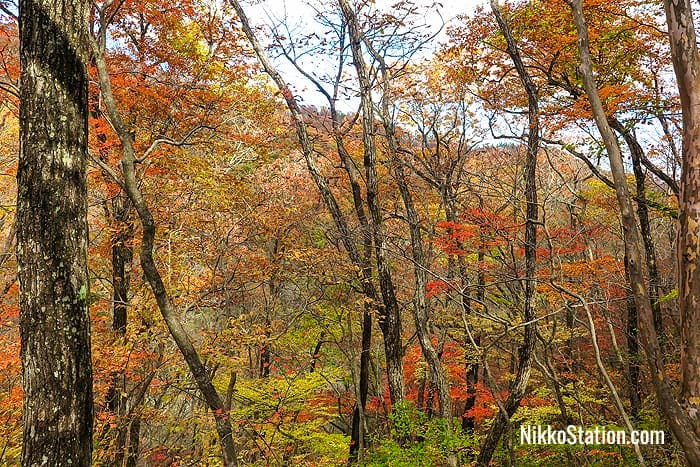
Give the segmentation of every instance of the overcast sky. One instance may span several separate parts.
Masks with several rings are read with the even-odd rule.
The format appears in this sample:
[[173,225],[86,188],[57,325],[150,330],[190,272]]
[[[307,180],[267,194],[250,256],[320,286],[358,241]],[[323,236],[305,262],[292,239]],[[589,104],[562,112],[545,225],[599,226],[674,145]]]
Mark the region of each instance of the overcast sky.
[[[312,10],[307,6],[308,0],[251,0],[243,4],[246,9],[250,11],[251,16],[255,13],[260,13],[263,17],[266,11],[280,16],[286,11],[291,17],[302,17],[306,15],[312,14]],[[436,0],[413,0],[414,4],[421,5],[443,4],[439,8],[445,18],[473,11],[476,6],[489,4],[487,0]],[[396,3],[396,0],[375,0],[374,4],[382,8]],[[327,4],[331,0],[326,0]]]
[[[314,10],[308,3],[318,5],[322,2],[327,5],[333,0],[249,0],[241,3],[253,26],[279,23],[283,20],[290,25],[294,36],[318,30],[319,26],[314,21]],[[479,6],[488,4],[486,0],[412,0],[415,4],[428,7],[425,21],[437,32],[444,21],[447,26],[459,15],[470,14]],[[280,58],[275,60],[276,65],[283,74],[285,79],[305,103],[320,106],[325,105],[325,98],[313,90],[312,86],[285,60]],[[376,7],[386,11],[397,0],[375,0]],[[261,36],[261,40],[265,43],[265,39]],[[341,102],[338,107],[343,107]],[[348,108],[342,110],[352,110]]]

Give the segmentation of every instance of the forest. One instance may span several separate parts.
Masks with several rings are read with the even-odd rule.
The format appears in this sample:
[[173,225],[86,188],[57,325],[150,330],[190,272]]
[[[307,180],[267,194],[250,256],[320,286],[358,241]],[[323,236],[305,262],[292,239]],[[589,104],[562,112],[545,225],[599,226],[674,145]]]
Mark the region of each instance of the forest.
[[45,466],[385,466],[700,466],[700,59],[694,21],[700,13],[690,0],[518,0],[444,3],[421,0],[0,0],[0,465]]

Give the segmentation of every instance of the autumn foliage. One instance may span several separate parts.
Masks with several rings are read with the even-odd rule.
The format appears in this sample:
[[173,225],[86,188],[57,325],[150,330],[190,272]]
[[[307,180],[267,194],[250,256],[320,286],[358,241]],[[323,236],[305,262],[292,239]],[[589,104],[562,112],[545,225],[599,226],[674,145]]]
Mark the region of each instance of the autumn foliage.
[[[107,112],[95,62],[90,64],[89,262],[95,409],[94,465],[221,465],[222,457],[215,416],[230,420],[240,465],[339,465],[348,462],[354,414],[361,412],[362,451],[355,460],[365,465],[440,464],[446,458],[471,466],[508,395],[523,350],[526,285],[526,223],[536,222],[536,342],[528,388],[492,460],[504,466],[513,455],[521,465],[635,465],[640,461],[631,446],[522,446],[517,436],[519,425],[625,426],[594,354],[598,345],[605,370],[635,428],[668,431],[666,415],[659,409],[644,356],[624,252],[624,239],[607,156],[595,129],[580,75],[576,32],[567,1],[506,2],[502,8],[539,95],[542,144],[537,154],[536,186],[539,218],[527,220],[525,185],[528,98],[514,70],[503,35],[487,8],[450,20],[438,41],[427,18],[438,4],[355,2],[374,99],[378,217],[372,218],[365,121],[357,97],[361,90],[339,6],[320,3],[306,30],[294,29],[291,17],[257,29],[291,87],[278,90],[261,69],[230,5],[198,0],[126,1],[98,5],[107,16],[93,18],[93,31],[107,27],[106,59],[114,97],[139,159],[135,163],[138,185],[157,225],[153,255],[167,292],[224,405],[212,415],[158,310],[158,304],[139,264],[142,227],[122,183],[123,142]],[[610,121],[617,120],[635,208],[648,207],[648,247],[655,253],[656,276],[645,262],[646,280],[657,286],[658,333],[670,385],[679,385],[682,372],[676,248],[682,125],[660,5],[642,0],[584,1],[600,96]],[[18,47],[16,17],[4,1],[0,34],[0,363],[0,465],[20,462],[22,396],[14,219],[16,195]],[[386,291],[376,249],[379,230],[399,314],[404,399],[392,404],[385,355]],[[453,409],[450,424],[440,419],[440,399],[415,310],[423,302],[429,339],[446,379]],[[649,465],[683,465],[683,448],[668,435],[666,445],[640,448]],[[284,99],[300,101],[300,115],[313,145],[313,168],[299,141],[299,125]],[[633,169],[632,140],[642,149],[638,172]],[[117,282],[126,284],[126,301],[114,301]],[[418,229],[423,256],[418,270],[415,233]],[[368,374],[361,379],[362,352],[369,356]],[[406,199],[411,198],[418,223],[411,224]],[[118,309],[126,310],[124,327],[114,326]],[[319,177],[327,182],[328,193],[319,190]],[[253,21],[265,20],[250,6]],[[421,270],[428,279],[416,289]],[[114,274],[119,254],[123,271]]]

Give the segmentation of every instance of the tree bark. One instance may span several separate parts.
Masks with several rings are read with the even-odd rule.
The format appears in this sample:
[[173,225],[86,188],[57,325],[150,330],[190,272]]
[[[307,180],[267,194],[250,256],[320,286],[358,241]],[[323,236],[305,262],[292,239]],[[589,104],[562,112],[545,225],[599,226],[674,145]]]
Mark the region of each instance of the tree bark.
[[[126,332],[128,319],[127,310],[133,254],[132,242],[134,237],[133,223],[130,215],[131,209],[131,203],[125,192],[121,191],[111,201],[111,210],[109,214],[115,224],[116,230],[111,238],[112,246],[112,330],[121,345],[127,345]],[[119,419],[113,465],[123,465],[126,456],[127,466],[134,465],[136,460],[132,453],[138,452],[138,436],[134,437],[130,435],[130,431],[140,426],[139,415],[133,420],[128,420],[128,398],[122,396],[126,391],[127,380],[123,372],[114,372],[112,376],[112,382],[106,397],[109,410]],[[136,441],[136,445],[130,444]]]
[[112,313],[113,317],[112,330],[122,336],[126,335],[128,297],[130,286],[130,278],[133,256],[133,250],[132,243],[134,236],[133,226],[130,214],[131,210],[131,202],[126,194],[122,191],[112,200],[112,216],[117,229],[112,238],[112,284],[113,288],[112,301]]
[[[462,429],[465,431],[473,431],[475,427],[475,417],[467,413],[476,406],[476,387],[479,377],[479,362],[480,356],[477,350],[481,343],[481,334],[473,335],[474,347],[466,338],[464,343],[465,353],[465,378],[467,386],[467,396],[462,423]],[[485,303],[486,277],[482,267],[480,267],[477,276],[477,284],[476,297],[479,304]],[[479,226],[479,236],[477,258],[477,264],[481,265],[484,264],[486,249],[485,245],[486,241],[485,234],[483,228]],[[465,294],[462,300],[463,309],[467,314],[471,314],[472,310],[472,305],[470,297]],[[484,201],[482,197],[478,196],[479,202],[479,206],[482,210],[484,206]],[[471,347],[473,347],[471,355],[467,350]]]
[[372,319],[371,314],[371,305],[366,303],[363,315],[361,346],[359,386],[359,399],[356,403],[353,413],[349,459],[349,463],[353,463],[359,461],[361,452],[364,446],[364,431],[365,419],[364,415],[367,401],[369,382]]
[[[610,126],[595,82],[589,48],[588,31],[582,8],[582,0],[569,0],[577,30],[579,54],[581,63],[579,68],[595,121],[607,151],[614,182],[617,200],[620,207],[625,251],[628,260],[630,283],[638,314],[641,343],[647,357],[651,377],[659,403],[668,420],[672,432],[683,448],[687,459],[690,465],[700,465],[700,437],[696,431],[697,425],[692,418],[692,412],[686,412],[675,397],[674,392],[665,370],[663,355],[660,348],[654,325],[653,314],[643,274],[643,259],[640,249],[641,241],[634,214],[619,144]],[[684,290],[683,285],[689,277],[682,271],[686,265],[684,256],[680,255],[682,261],[679,296]],[[682,367],[683,374],[700,371],[700,365],[695,365],[688,371]],[[687,215],[681,222],[681,232],[688,221]],[[684,19],[691,18],[689,5]],[[692,323],[687,323],[688,327],[697,326],[697,319]],[[684,348],[687,348],[687,336],[683,335]],[[690,131],[700,130],[700,126],[693,126]],[[670,25],[672,38],[674,34],[674,26]],[[695,178],[700,183],[699,172]],[[696,138],[695,142],[700,145],[700,139]],[[695,43],[694,33],[691,42]],[[697,307],[692,313],[698,313]],[[687,364],[687,358],[682,361]],[[679,251],[683,251],[679,244]],[[684,303],[682,297],[679,302]]]
[[[627,323],[626,328],[626,338],[628,358],[628,380],[629,386],[628,390],[630,403],[630,410],[633,417],[637,418],[642,406],[640,371],[639,338],[638,333],[638,315],[633,294],[630,287],[626,294]],[[626,257],[624,263],[627,282],[629,283],[629,266]]]
[[633,170],[635,177],[637,208],[637,214],[639,221],[641,237],[644,245],[646,264],[649,277],[649,292],[655,329],[658,337],[663,343],[663,326],[660,299],[661,295],[660,286],[660,280],[657,266],[655,245],[653,239],[649,217],[649,211],[647,203],[645,177],[641,162],[646,159],[644,152],[636,137],[629,129],[625,128],[617,118],[611,116],[608,120],[612,128],[623,137],[629,149],[633,165]]
[[690,0],[664,0],[673,63],[680,95],[683,120],[682,167],[680,188],[678,241],[679,303],[681,322],[681,403],[693,423],[695,435],[694,446],[696,463],[700,465],[700,325],[700,256],[698,252],[700,248],[700,59]]
[[486,439],[483,443],[477,461],[477,465],[488,465],[500,439],[505,432],[512,416],[518,408],[526,390],[534,359],[534,350],[537,336],[535,301],[537,278],[537,257],[536,253],[537,239],[538,209],[536,179],[537,159],[540,141],[539,128],[539,114],[537,90],[523,63],[515,40],[505,19],[502,15],[496,0],[491,0],[491,8],[507,43],[507,51],[513,62],[528,97],[528,128],[526,161],[524,173],[526,206],[525,240],[524,245],[525,252],[524,303],[523,319],[525,323],[524,329],[523,342],[518,351],[518,360],[515,378],[509,388],[509,396],[504,404],[505,412],[499,412]]
[[229,415],[196,349],[179,319],[174,305],[165,287],[153,257],[153,251],[156,232],[156,225],[152,214],[140,189],[136,174],[137,159],[133,143],[133,137],[126,128],[120,114],[112,91],[110,78],[104,53],[104,47],[106,43],[106,31],[103,26],[98,39],[90,38],[104,104],[113,127],[119,138],[122,145],[122,158],[120,162],[123,179],[114,178],[121,183],[137,213],[142,227],[140,258],[141,267],[154,295],[160,312],[172,337],[181,353],[209,409],[214,417],[225,466],[237,466],[236,450]]
[[374,111],[371,94],[372,88],[367,72],[368,68],[365,62],[361,46],[362,36],[355,12],[347,0],[338,0],[350,39],[350,46],[359,83],[362,114],[362,130],[367,205],[370,216],[380,288],[384,306],[379,318],[379,325],[383,334],[390,394],[392,405],[404,400],[403,350],[401,332],[401,318],[390,270],[386,249],[386,231],[380,205],[377,166]]
[[87,256],[88,235],[86,170],[87,164],[88,76],[86,67],[89,1],[21,0],[19,4],[20,18],[20,150],[18,171],[17,238],[21,348],[24,393],[22,465],[91,465],[93,415]]

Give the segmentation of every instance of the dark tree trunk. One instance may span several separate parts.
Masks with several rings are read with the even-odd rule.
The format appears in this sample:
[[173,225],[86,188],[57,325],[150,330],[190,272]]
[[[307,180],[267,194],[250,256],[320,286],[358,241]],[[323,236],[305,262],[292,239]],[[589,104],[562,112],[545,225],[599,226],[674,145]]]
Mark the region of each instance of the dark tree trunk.
[[[478,355],[474,351],[470,354],[468,350],[471,346],[465,345],[466,352],[465,355],[465,381],[467,389],[467,395],[464,407],[461,425],[464,432],[472,432],[475,427],[475,417],[468,412],[475,407],[477,394],[476,391],[476,386],[479,381],[479,372]],[[481,339],[479,335],[475,335],[474,339],[476,346],[480,345]],[[471,308],[466,308],[468,314]]]
[[[118,194],[104,203],[105,216],[111,222],[113,231],[111,236],[112,294],[111,306],[112,312],[112,332],[119,345],[126,346],[127,309],[131,270],[133,259],[133,245],[134,231],[131,213],[131,203],[126,193],[121,189]],[[114,371],[111,376],[112,380],[106,396],[107,408],[119,421],[115,439],[114,457],[108,460],[109,465],[123,465],[127,450],[138,452],[138,437],[135,438],[137,445],[127,447],[126,443],[130,442],[129,430],[132,423],[141,426],[127,417],[127,398],[122,396],[127,390],[127,380],[123,371]],[[111,430],[109,424],[105,424],[103,431],[98,436],[99,442],[105,442],[106,436]],[[91,111],[91,118],[100,118],[100,104],[95,102]],[[95,135],[100,144],[106,143],[108,137],[104,131],[100,131]],[[99,159],[105,164],[108,159],[109,149],[100,149]],[[103,170],[103,177],[106,183],[113,182],[109,174]],[[135,458],[127,462],[135,463]]]
[[374,286],[371,281],[372,275],[372,234],[367,218],[356,168],[349,154],[346,149],[340,133],[339,116],[332,98],[330,103],[332,118],[332,124],[339,155],[350,182],[356,216],[362,230],[362,257],[358,259],[362,277],[364,294],[368,300],[365,304],[363,313],[360,364],[358,405],[357,401],[353,413],[349,462],[351,463],[359,461],[361,450],[364,446],[364,417],[369,385],[372,332],[372,314],[377,311],[378,297]]
[[363,316],[360,364],[359,393],[359,399],[353,412],[350,451],[349,462],[352,463],[359,461],[360,451],[364,443],[364,429],[363,424],[368,392],[370,364],[371,336],[372,319],[371,314],[372,310],[370,304],[366,304]]
[[270,346],[270,328],[271,324],[269,319],[270,318],[266,319],[264,336],[265,342],[260,349],[259,374],[259,378],[268,378],[270,374],[271,357]]
[[134,418],[129,425],[127,449],[127,454],[126,467],[135,467],[138,459],[140,442],[140,434],[141,420],[140,416]]
[[371,94],[371,85],[362,49],[362,36],[355,12],[347,0],[338,0],[350,39],[350,47],[359,84],[362,115],[362,134],[367,204],[370,217],[378,276],[383,305],[379,318],[379,325],[383,335],[389,387],[391,402],[395,404],[404,400],[405,393],[403,367],[403,348],[401,332],[402,327],[400,312],[389,265],[386,244],[386,229],[380,205],[377,154],[375,137],[376,131],[373,104]]
[[[630,150],[635,178],[637,206],[637,211],[642,239],[644,244],[647,269],[649,276],[649,299],[653,314],[653,320],[657,335],[661,338],[663,331],[661,316],[659,281],[658,270],[656,266],[656,257],[649,217],[646,194],[645,177],[642,167],[642,161],[645,157],[643,149],[631,131],[624,127],[618,119],[612,116],[607,119],[612,129],[622,136]],[[627,282],[630,286],[627,296],[627,325],[628,373],[630,412],[633,417],[637,419],[641,406],[641,390],[638,329],[638,314],[631,287],[628,258],[624,262]]]
[[538,215],[536,180],[537,157],[539,150],[539,115],[537,90],[521,59],[519,51],[506,20],[501,14],[496,0],[491,0],[491,8],[507,43],[507,51],[513,62],[528,98],[528,128],[526,161],[524,173],[526,208],[525,239],[524,244],[525,253],[524,302],[523,319],[525,323],[523,341],[518,350],[518,355],[515,378],[509,388],[509,396],[503,405],[505,411],[499,411],[488,435],[482,445],[477,461],[477,465],[488,465],[500,439],[508,428],[512,415],[516,412],[525,393],[533,362],[536,339],[536,313],[535,306],[537,275],[537,262],[536,251]]
[[20,80],[20,150],[18,174],[17,223],[17,248],[24,399],[23,412],[24,427],[22,465],[91,465],[93,409],[88,299],[87,246],[88,239],[86,169],[87,157],[88,79],[86,64],[86,41],[90,3],[85,1],[20,0],[21,75]]
[[[340,117],[335,105],[335,99],[331,97],[329,103],[332,119],[332,126],[338,154],[349,181],[353,197],[353,202],[356,216],[361,228],[362,236],[362,256],[356,260],[356,265],[360,268],[364,294],[367,299],[364,306],[362,328],[359,382],[358,386],[359,394],[353,414],[350,446],[349,463],[359,462],[361,451],[364,446],[365,409],[368,394],[371,358],[370,354],[372,338],[372,314],[377,312],[379,301],[375,287],[372,282],[372,258],[373,244],[371,228],[368,221],[356,166],[345,146],[340,127]],[[337,95],[341,77],[339,73],[335,86],[335,95]]]
[[[630,408],[630,412],[634,418],[637,418],[641,409],[641,389],[640,372],[639,349],[638,326],[638,314],[631,288],[627,293],[627,316],[626,337],[628,357],[628,375]],[[626,276],[629,285],[629,275],[628,271],[629,267],[627,258],[624,259]]]
[[132,243],[134,235],[133,225],[130,217],[131,203],[126,193],[121,192],[112,202],[112,214],[117,230],[112,238],[112,284],[113,288],[112,301],[113,320],[112,325],[112,331],[124,336],[126,332],[128,295],[130,287],[130,278],[133,256],[133,250]]
[[[133,225],[130,214],[131,210],[131,203],[126,193],[122,192],[112,199],[110,216],[115,224],[115,232],[112,237],[112,332],[116,334],[122,345],[126,345],[127,309],[130,284],[130,276],[133,258],[133,250],[132,243],[134,235]],[[132,443],[134,439],[129,433],[133,426],[140,426],[138,419],[132,420],[127,420],[127,399],[121,395],[126,392],[126,379],[123,372],[115,372],[112,376],[112,382],[107,394],[107,404],[109,409],[119,420],[113,464],[122,466],[125,456],[130,456],[129,452],[138,452],[138,438],[135,446],[126,446],[127,442]]]
[[[327,100],[330,112],[332,133],[343,169],[348,176],[356,217],[360,225],[362,234],[362,257],[354,256],[350,251],[359,250],[354,239],[343,239],[344,244],[351,244],[348,252],[352,262],[360,269],[363,285],[363,293],[368,300],[365,302],[362,325],[362,348],[360,358],[360,371],[355,404],[351,426],[351,434],[349,460],[350,464],[359,461],[364,442],[364,411],[366,403],[369,377],[372,314],[378,310],[378,298],[372,280],[372,234],[366,214],[362,192],[358,178],[359,172],[346,147],[344,138],[351,126],[343,129],[343,118],[339,113],[336,106],[343,77],[344,58],[340,58],[338,70],[332,85],[334,89],[330,93],[318,78],[301,67],[298,61],[291,56],[287,56],[298,71],[315,85],[317,89]],[[342,57],[346,37],[341,33],[338,49]],[[341,217],[334,220],[338,228],[342,233],[345,219]]]

